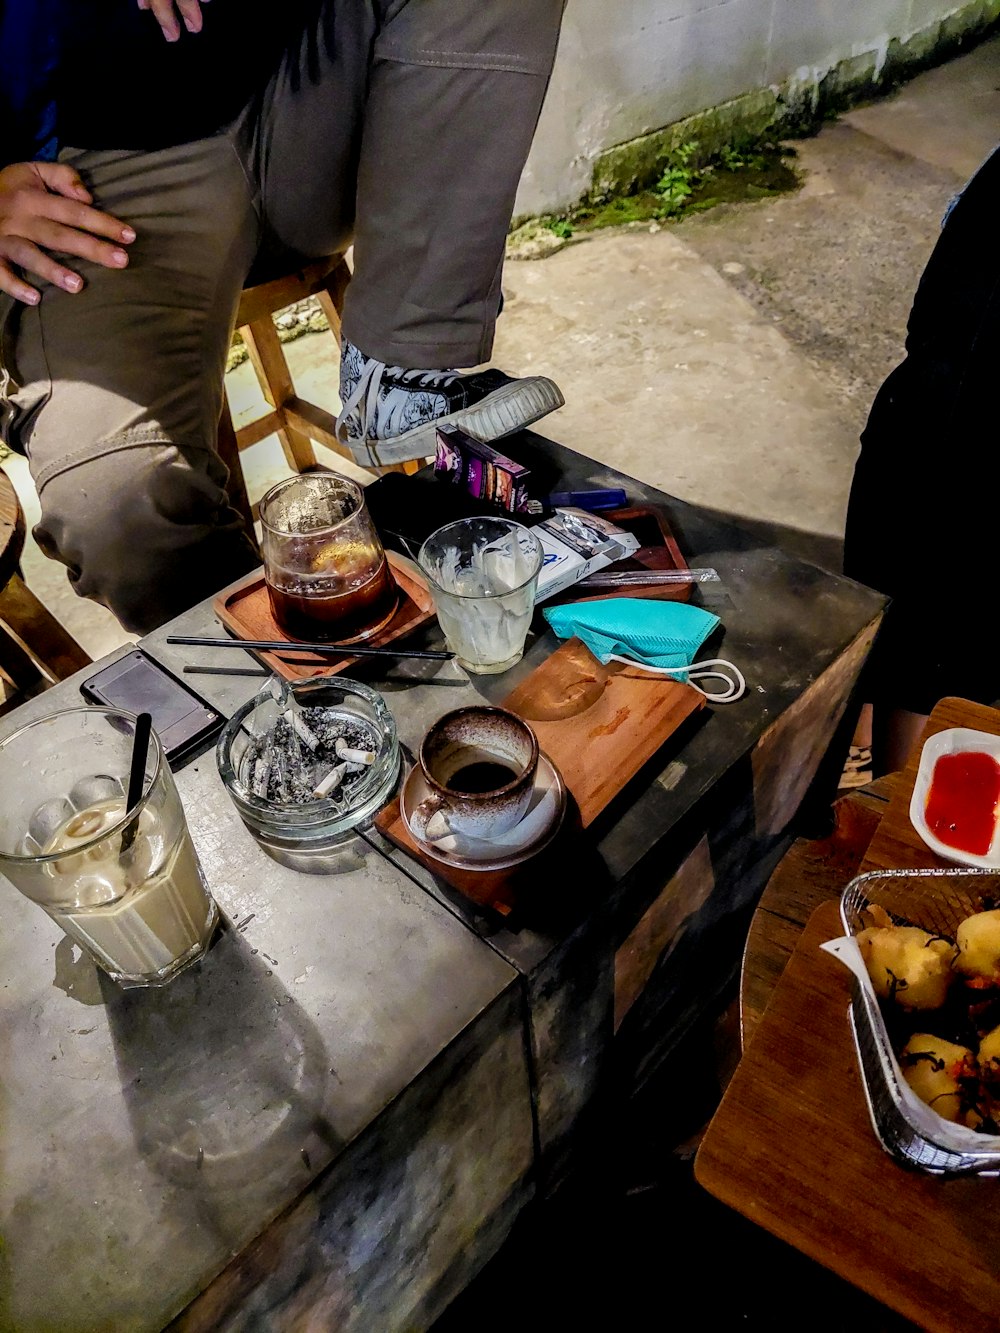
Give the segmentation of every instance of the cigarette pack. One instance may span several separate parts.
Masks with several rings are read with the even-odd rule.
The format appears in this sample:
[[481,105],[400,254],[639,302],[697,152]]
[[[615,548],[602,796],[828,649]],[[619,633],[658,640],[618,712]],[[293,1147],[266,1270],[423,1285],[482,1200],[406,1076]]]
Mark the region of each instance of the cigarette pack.
[[487,444],[474,439],[453,425],[437,429],[434,471],[438,479],[460,486],[476,499],[483,500],[511,514],[529,512],[529,469],[505,456]]
[[553,514],[532,528],[542,545],[544,556],[536,594],[536,602],[543,601],[607,565],[632,555],[640,548],[638,537],[597,514],[574,508],[557,508]]

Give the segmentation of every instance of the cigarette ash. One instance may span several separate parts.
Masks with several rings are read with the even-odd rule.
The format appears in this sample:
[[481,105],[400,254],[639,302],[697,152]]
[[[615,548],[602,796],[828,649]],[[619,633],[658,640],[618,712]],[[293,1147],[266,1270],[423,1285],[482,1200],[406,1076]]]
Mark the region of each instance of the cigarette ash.
[[363,720],[323,707],[305,707],[283,712],[270,730],[253,738],[244,755],[242,769],[244,784],[259,797],[281,805],[303,805],[318,799],[327,799],[336,807],[348,810],[352,803],[352,793],[364,780],[379,751],[379,737],[375,728]]

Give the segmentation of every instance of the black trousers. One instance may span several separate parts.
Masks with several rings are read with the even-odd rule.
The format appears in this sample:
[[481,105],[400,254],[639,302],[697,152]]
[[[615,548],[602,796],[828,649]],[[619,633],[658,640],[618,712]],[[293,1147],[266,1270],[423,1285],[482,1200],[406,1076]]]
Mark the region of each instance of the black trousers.
[[957,695],[990,704],[1000,696],[1000,666],[991,624],[999,601],[1000,423],[997,388],[1000,372],[1000,148],[967,184],[951,210],[919,283],[908,322],[905,360],[889,375],[876,396],[864,431],[850,496],[845,537],[845,574],[893,598],[868,664],[865,697],[875,703],[927,713],[942,696]]

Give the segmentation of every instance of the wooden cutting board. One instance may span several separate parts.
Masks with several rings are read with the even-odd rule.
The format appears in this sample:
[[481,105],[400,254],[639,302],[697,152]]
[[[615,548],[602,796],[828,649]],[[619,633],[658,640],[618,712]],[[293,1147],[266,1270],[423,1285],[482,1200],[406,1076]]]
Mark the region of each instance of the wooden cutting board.
[[615,663],[602,666],[580,640],[569,639],[503,700],[504,706],[519,715],[533,727],[541,747],[559,769],[578,806],[581,826],[586,828],[684,720],[703,706],[706,698],[690,686]]
[[[505,706],[526,720],[535,731],[541,748],[561,773],[570,799],[562,832],[541,857],[557,865],[576,831],[587,828],[683,722],[706,704],[704,696],[689,686],[615,663],[603,667],[578,639],[566,641],[502,701]],[[411,838],[400,815],[398,800],[381,812],[374,823],[384,835],[472,900],[507,915],[541,877],[539,858],[500,872],[469,871],[447,866],[424,852]]]
[[[830,901],[814,911],[699,1148],[695,1176],[711,1194],[924,1328],[950,1333],[996,1330],[1000,1321],[1000,1179],[942,1180],[900,1167],[880,1147],[869,1120],[849,1026],[850,975],[843,965],[819,950],[819,943],[842,934],[838,903]],[[803,1311],[803,1322],[815,1323],[816,1312]]]
[[[213,608],[220,621],[238,638],[246,640],[286,640],[294,661],[285,660],[287,655],[258,651],[254,652],[273,672],[290,681],[305,680],[341,672],[360,660],[346,650],[342,657],[335,658],[296,649],[296,643],[275,621],[261,568],[225,589],[214,598]],[[387,551],[386,555],[400,594],[398,609],[386,626],[366,642],[366,646],[386,646],[413,632],[434,617],[433,599],[427,586],[393,551]]]
[[953,863],[937,856],[922,840],[910,821],[909,808],[919,765],[921,747],[924,741],[940,731],[954,727],[965,727],[1000,736],[1000,710],[955,697],[946,697],[936,705],[925,728],[920,744],[916,746],[906,768],[896,781],[889,805],[872,840],[861,866],[861,872],[884,869],[903,869],[932,867],[955,868]]

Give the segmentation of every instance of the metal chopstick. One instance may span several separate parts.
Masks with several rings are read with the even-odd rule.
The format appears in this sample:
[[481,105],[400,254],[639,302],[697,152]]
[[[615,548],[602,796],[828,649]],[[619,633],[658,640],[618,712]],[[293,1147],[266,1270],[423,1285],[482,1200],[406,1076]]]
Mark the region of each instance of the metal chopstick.
[[454,653],[447,651],[434,651],[387,647],[371,647],[362,645],[253,640],[175,635],[166,637],[166,642],[170,644],[206,647],[228,647],[252,650],[286,653],[304,652],[357,657],[361,656],[426,659],[443,661],[453,659]]
[[184,674],[195,674],[233,676],[242,676],[267,679],[270,673],[265,669],[192,665],[194,664],[185,664],[182,669]]

